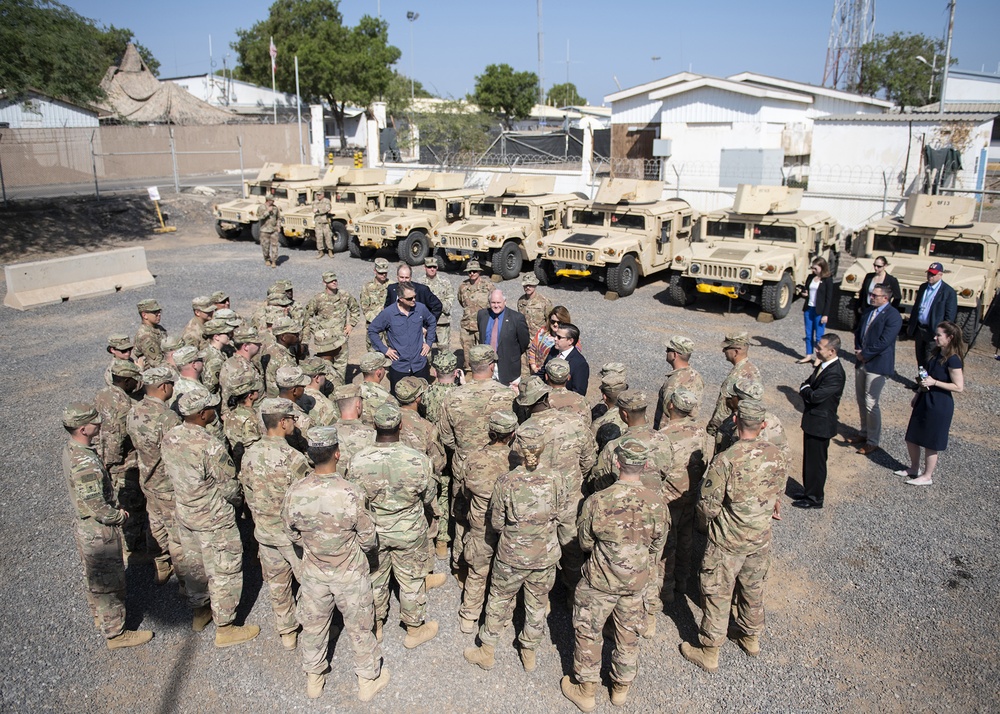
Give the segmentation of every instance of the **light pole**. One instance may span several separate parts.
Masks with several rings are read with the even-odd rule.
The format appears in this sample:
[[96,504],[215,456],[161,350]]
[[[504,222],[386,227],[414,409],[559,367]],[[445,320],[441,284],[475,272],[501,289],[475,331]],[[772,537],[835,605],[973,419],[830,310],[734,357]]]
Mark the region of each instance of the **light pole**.
[[410,23],[411,57],[411,103],[414,98],[414,77],[413,46],[413,24],[419,17],[419,13],[411,11],[408,11],[406,15],[407,19]]
[[936,54],[932,56],[932,62],[928,62],[923,56],[916,56],[915,59],[927,66],[931,69],[931,75],[928,93],[928,102],[932,101],[933,97],[933,85],[936,73],[936,62],[937,56]]

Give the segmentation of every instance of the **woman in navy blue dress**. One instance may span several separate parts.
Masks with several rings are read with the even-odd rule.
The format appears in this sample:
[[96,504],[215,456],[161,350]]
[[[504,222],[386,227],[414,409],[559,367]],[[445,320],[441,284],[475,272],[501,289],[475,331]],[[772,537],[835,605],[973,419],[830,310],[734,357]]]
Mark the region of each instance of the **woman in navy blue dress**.
[[[894,472],[898,475],[908,477],[907,484],[919,486],[931,485],[939,453],[947,448],[949,432],[954,410],[953,394],[962,392],[964,388],[963,364],[961,358],[964,348],[961,330],[955,323],[945,321],[937,325],[935,333],[935,348],[927,365],[927,376],[921,380],[919,389],[910,404],[913,408],[905,437],[911,468]],[[924,470],[919,469],[921,448],[925,451]]]

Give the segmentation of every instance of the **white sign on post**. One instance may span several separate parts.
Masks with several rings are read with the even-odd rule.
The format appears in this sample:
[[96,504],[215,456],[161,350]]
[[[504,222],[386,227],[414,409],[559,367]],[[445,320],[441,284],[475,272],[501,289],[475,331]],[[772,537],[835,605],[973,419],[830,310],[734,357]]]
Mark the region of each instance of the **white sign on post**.
[[157,201],[161,200],[159,192],[157,186],[152,186],[147,189],[150,200]]

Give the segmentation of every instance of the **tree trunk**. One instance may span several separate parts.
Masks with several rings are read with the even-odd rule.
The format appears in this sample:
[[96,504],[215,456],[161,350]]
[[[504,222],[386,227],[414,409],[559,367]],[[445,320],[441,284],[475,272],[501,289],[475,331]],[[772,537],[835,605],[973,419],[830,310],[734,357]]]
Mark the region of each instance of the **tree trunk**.
[[346,102],[337,102],[334,97],[330,96],[327,99],[331,108],[331,113],[337,126],[340,138],[341,150],[346,150],[347,146],[346,132],[344,115]]

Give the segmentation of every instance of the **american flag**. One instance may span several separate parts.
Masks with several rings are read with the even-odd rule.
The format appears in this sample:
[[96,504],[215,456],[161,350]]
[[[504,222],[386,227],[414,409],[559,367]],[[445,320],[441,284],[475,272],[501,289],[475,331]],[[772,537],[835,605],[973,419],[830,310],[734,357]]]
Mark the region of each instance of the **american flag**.
[[276,65],[277,49],[273,41],[273,36],[270,40],[270,44],[269,51],[271,57],[272,63],[272,71],[276,71]]

